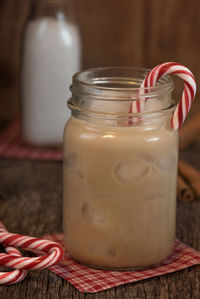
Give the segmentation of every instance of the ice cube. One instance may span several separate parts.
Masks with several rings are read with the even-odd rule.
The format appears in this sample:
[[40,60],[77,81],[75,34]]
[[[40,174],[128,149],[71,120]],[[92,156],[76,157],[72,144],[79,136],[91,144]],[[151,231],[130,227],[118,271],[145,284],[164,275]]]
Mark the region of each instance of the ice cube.
[[140,179],[146,175],[150,170],[150,168],[149,164],[144,161],[138,160],[126,160],[128,161],[123,161],[118,164],[115,168],[114,172],[117,179],[122,183],[128,184]]
[[106,220],[104,216],[96,209],[94,207],[91,203],[87,202],[86,202],[82,205],[81,212],[81,213],[84,219],[89,222],[95,224],[101,224],[105,223]]
[[74,174],[76,174],[81,178],[83,178],[83,175],[80,169],[78,158],[78,154],[76,153],[70,153],[72,154],[68,154],[66,158],[64,160],[64,166],[69,169],[70,172]]

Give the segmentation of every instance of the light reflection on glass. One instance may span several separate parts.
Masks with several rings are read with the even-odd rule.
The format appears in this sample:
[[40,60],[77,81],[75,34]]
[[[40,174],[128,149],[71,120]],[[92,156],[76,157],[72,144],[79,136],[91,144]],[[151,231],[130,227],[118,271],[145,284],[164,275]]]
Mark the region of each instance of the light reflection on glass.
[[64,16],[63,12],[57,12],[57,19],[60,21],[64,21],[65,20],[65,16]]
[[66,29],[62,29],[61,34],[63,39],[63,43],[64,41],[65,45],[70,46],[72,45],[72,40],[70,35],[69,32],[66,31]]
[[158,141],[160,139],[157,137],[150,137],[152,138],[148,138],[147,141],[147,142],[151,142]]
[[104,138],[114,138],[115,137],[114,134],[111,133],[107,133],[102,136]]

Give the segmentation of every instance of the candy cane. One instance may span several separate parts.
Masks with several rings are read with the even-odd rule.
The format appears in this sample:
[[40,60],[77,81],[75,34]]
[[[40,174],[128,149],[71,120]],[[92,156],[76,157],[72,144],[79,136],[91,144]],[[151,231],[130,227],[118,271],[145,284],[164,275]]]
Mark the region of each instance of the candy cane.
[[[184,89],[180,100],[172,116],[171,121],[171,125],[174,130],[179,129],[183,123],[190,109],[196,93],[196,82],[194,77],[192,73],[189,69],[184,66],[174,62],[167,62],[157,66],[149,72],[142,83],[141,88],[147,88],[146,92],[151,91],[151,88],[155,87],[158,80],[164,76],[171,74],[175,74],[183,80],[184,84]],[[135,113],[144,111],[145,101],[141,99],[140,101],[136,101],[131,104],[129,111],[129,113]]]
[[[7,272],[0,272],[0,285],[9,285],[14,284],[20,282],[25,278],[27,274],[27,270],[13,270],[15,271]],[[5,251],[10,255],[17,256],[21,257],[22,256],[20,252],[15,248],[10,246],[6,247],[5,246]],[[0,221],[0,232],[4,232],[8,231],[6,229]]]
[[47,254],[39,257],[20,257],[15,255],[9,254],[0,253],[0,264],[4,266],[10,267],[16,269],[24,269],[35,270],[44,269],[52,266],[59,262],[62,258],[64,253],[62,247],[57,243],[52,241],[16,234],[10,233],[6,231],[0,231],[0,243],[2,243],[6,246],[10,245],[11,246],[21,247],[26,250],[33,251],[40,251]]

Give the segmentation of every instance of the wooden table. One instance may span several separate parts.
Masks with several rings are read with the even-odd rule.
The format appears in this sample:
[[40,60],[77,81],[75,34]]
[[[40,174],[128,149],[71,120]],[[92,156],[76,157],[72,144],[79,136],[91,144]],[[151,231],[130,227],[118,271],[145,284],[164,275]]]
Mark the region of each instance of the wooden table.
[[[49,162],[6,160],[0,158],[0,216],[9,231],[36,236],[41,236],[46,233],[54,233],[62,231],[62,162]],[[148,298],[178,298],[182,299],[189,298],[200,299],[200,266],[195,266],[190,268],[174,273],[163,276],[145,280],[140,282],[128,284],[95,294],[81,294],[72,286],[67,282],[55,274],[47,270],[33,272],[29,272],[26,279],[18,285],[0,287],[0,298],[7,299],[23,298],[30,299],[43,298],[50,298],[54,299],[59,298],[85,298],[89,299],[114,298],[135,298],[139,299]],[[200,201],[197,202],[187,203],[178,202],[177,213],[177,237],[184,242],[200,251]],[[180,155],[200,169],[200,140]]]

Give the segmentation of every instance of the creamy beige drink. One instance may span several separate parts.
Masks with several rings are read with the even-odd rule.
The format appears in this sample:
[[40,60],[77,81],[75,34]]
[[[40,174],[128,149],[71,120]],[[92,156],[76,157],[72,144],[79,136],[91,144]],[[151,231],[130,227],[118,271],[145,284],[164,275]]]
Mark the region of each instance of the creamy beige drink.
[[68,252],[73,258],[82,263],[93,266],[109,268],[126,268],[143,267],[155,264],[169,256],[173,247],[175,236],[176,190],[177,162],[177,133],[169,128],[167,117],[163,117],[159,120],[149,122],[143,125],[139,123],[132,126],[126,126],[115,123],[108,125],[104,122],[89,121],[78,117],[72,117],[65,128],[64,139],[64,198],[63,224],[65,239],[65,245]]

